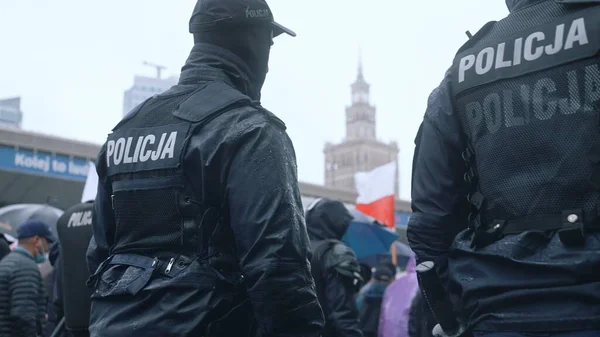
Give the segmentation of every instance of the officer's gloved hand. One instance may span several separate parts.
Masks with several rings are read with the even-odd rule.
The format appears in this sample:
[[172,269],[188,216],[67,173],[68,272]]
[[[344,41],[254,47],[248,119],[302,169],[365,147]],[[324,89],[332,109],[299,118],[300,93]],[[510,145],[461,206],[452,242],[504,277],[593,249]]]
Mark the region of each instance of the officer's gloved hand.
[[466,330],[465,326],[462,324],[460,324],[458,330],[453,333],[446,333],[439,324],[437,324],[432,331],[433,336],[436,337],[472,337],[472,334]]

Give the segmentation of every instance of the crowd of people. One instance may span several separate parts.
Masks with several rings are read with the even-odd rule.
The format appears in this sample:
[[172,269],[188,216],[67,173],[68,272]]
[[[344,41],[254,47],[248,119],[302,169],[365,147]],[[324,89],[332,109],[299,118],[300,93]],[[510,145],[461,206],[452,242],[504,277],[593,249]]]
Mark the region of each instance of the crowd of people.
[[[352,218],[342,202],[326,199],[319,199],[307,208],[306,223],[313,250],[312,273],[316,285],[318,298],[327,322],[322,337],[420,337],[431,336],[433,318],[426,316],[429,310],[420,297],[416,278],[414,256],[410,257],[406,265],[393,265],[391,256],[381,259],[376,266],[360,265],[351,248],[341,241]],[[64,277],[74,277],[73,273],[64,274],[60,257],[60,244],[50,225],[38,220],[30,220],[18,226],[16,242],[10,242],[4,235],[0,235],[0,240],[5,248],[0,259],[0,337],[22,337],[45,336],[67,337],[75,335],[63,328],[56,329],[65,314],[63,293],[73,290],[65,288]],[[43,278],[38,266],[47,259],[54,269]],[[79,259],[84,261],[85,257],[80,253]]]

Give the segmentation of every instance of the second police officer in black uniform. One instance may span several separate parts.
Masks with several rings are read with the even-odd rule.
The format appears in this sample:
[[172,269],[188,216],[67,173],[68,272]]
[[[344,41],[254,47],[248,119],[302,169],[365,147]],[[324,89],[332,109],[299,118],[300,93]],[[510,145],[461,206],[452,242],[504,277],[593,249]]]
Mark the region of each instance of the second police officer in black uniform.
[[439,87],[431,94],[423,122],[417,135],[413,171],[412,206],[414,212],[409,222],[408,238],[420,261],[435,261],[447,290],[464,322],[480,336],[518,336],[527,332],[540,332],[560,336],[600,336],[600,274],[596,271],[600,263],[600,105],[600,1],[519,0],[506,2],[511,13],[505,19],[487,24],[460,49],[451,68]]
[[114,128],[100,154],[97,168],[99,179],[93,231],[96,247],[87,255],[92,275],[90,282],[95,291],[92,297],[90,332],[92,336],[318,336],[323,326],[323,315],[317,299],[310,269],[310,247],[302,211],[294,149],[281,120],[260,106],[260,93],[268,68],[269,53],[274,37],[284,33],[294,36],[293,32],[275,23],[271,11],[264,0],[199,0],[189,24],[195,44],[182,71],[179,84],[162,94],[149,99],[131,112]]
[[86,263],[86,253],[92,234],[93,207],[94,209],[93,199],[73,206],[66,210],[57,221],[57,228],[59,247],[58,260],[54,266],[57,273],[54,289],[53,299],[57,312],[57,316],[66,318],[63,328],[69,333],[60,336],[85,337],[89,336],[88,330],[90,315],[90,289],[86,287],[86,281],[90,275]]

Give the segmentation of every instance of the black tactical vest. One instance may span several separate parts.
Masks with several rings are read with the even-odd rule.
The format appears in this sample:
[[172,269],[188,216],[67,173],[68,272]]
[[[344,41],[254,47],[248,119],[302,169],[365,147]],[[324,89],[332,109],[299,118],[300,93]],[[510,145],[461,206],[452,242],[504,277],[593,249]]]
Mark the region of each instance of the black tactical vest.
[[92,236],[92,223],[93,203],[89,202],[76,205],[66,210],[57,222],[57,230],[60,246],[60,252],[62,279],[65,325],[69,331],[87,331],[90,317],[90,289],[86,286],[86,282],[89,277],[86,259],[86,254],[89,242]]
[[599,101],[600,97],[600,4],[561,4],[554,1],[546,1],[512,13],[502,21],[489,23],[458,52],[452,67],[453,103],[469,148],[463,153],[468,169],[464,179],[473,187],[469,199],[474,208],[470,217],[472,228],[494,235],[516,233],[534,229],[555,229],[572,226],[581,235],[583,222],[598,218],[599,187],[590,182],[600,158],[592,154],[595,143],[600,143]]
[[106,150],[107,171],[112,187],[112,201],[116,223],[115,240],[111,254],[132,253],[145,255],[180,254],[191,256],[205,256],[208,248],[204,243],[209,240],[203,231],[207,230],[209,235],[220,215],[216,207],[204,204],[196,195],[186,177],[192,174],[183,170],[183,160],[191,135],[214,118],[236,106],[250,105],[251,99],[223,82],[213,82],[198,88],[172,90],[162,95],[151,98],[133,111],[113,129],[113,133],[109,135]]

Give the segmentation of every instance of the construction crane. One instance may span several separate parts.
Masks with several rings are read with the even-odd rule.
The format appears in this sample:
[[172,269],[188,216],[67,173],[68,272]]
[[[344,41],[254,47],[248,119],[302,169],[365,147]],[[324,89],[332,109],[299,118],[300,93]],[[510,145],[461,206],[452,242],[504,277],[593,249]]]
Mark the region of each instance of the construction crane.
[[145,61],[144,60],[144,65],[148,66],[153,67],[156,69],[157,75],[157,79],[161,79],[161,74],[162,70],[166,69],[166,67],[161,65],[159,65]]

